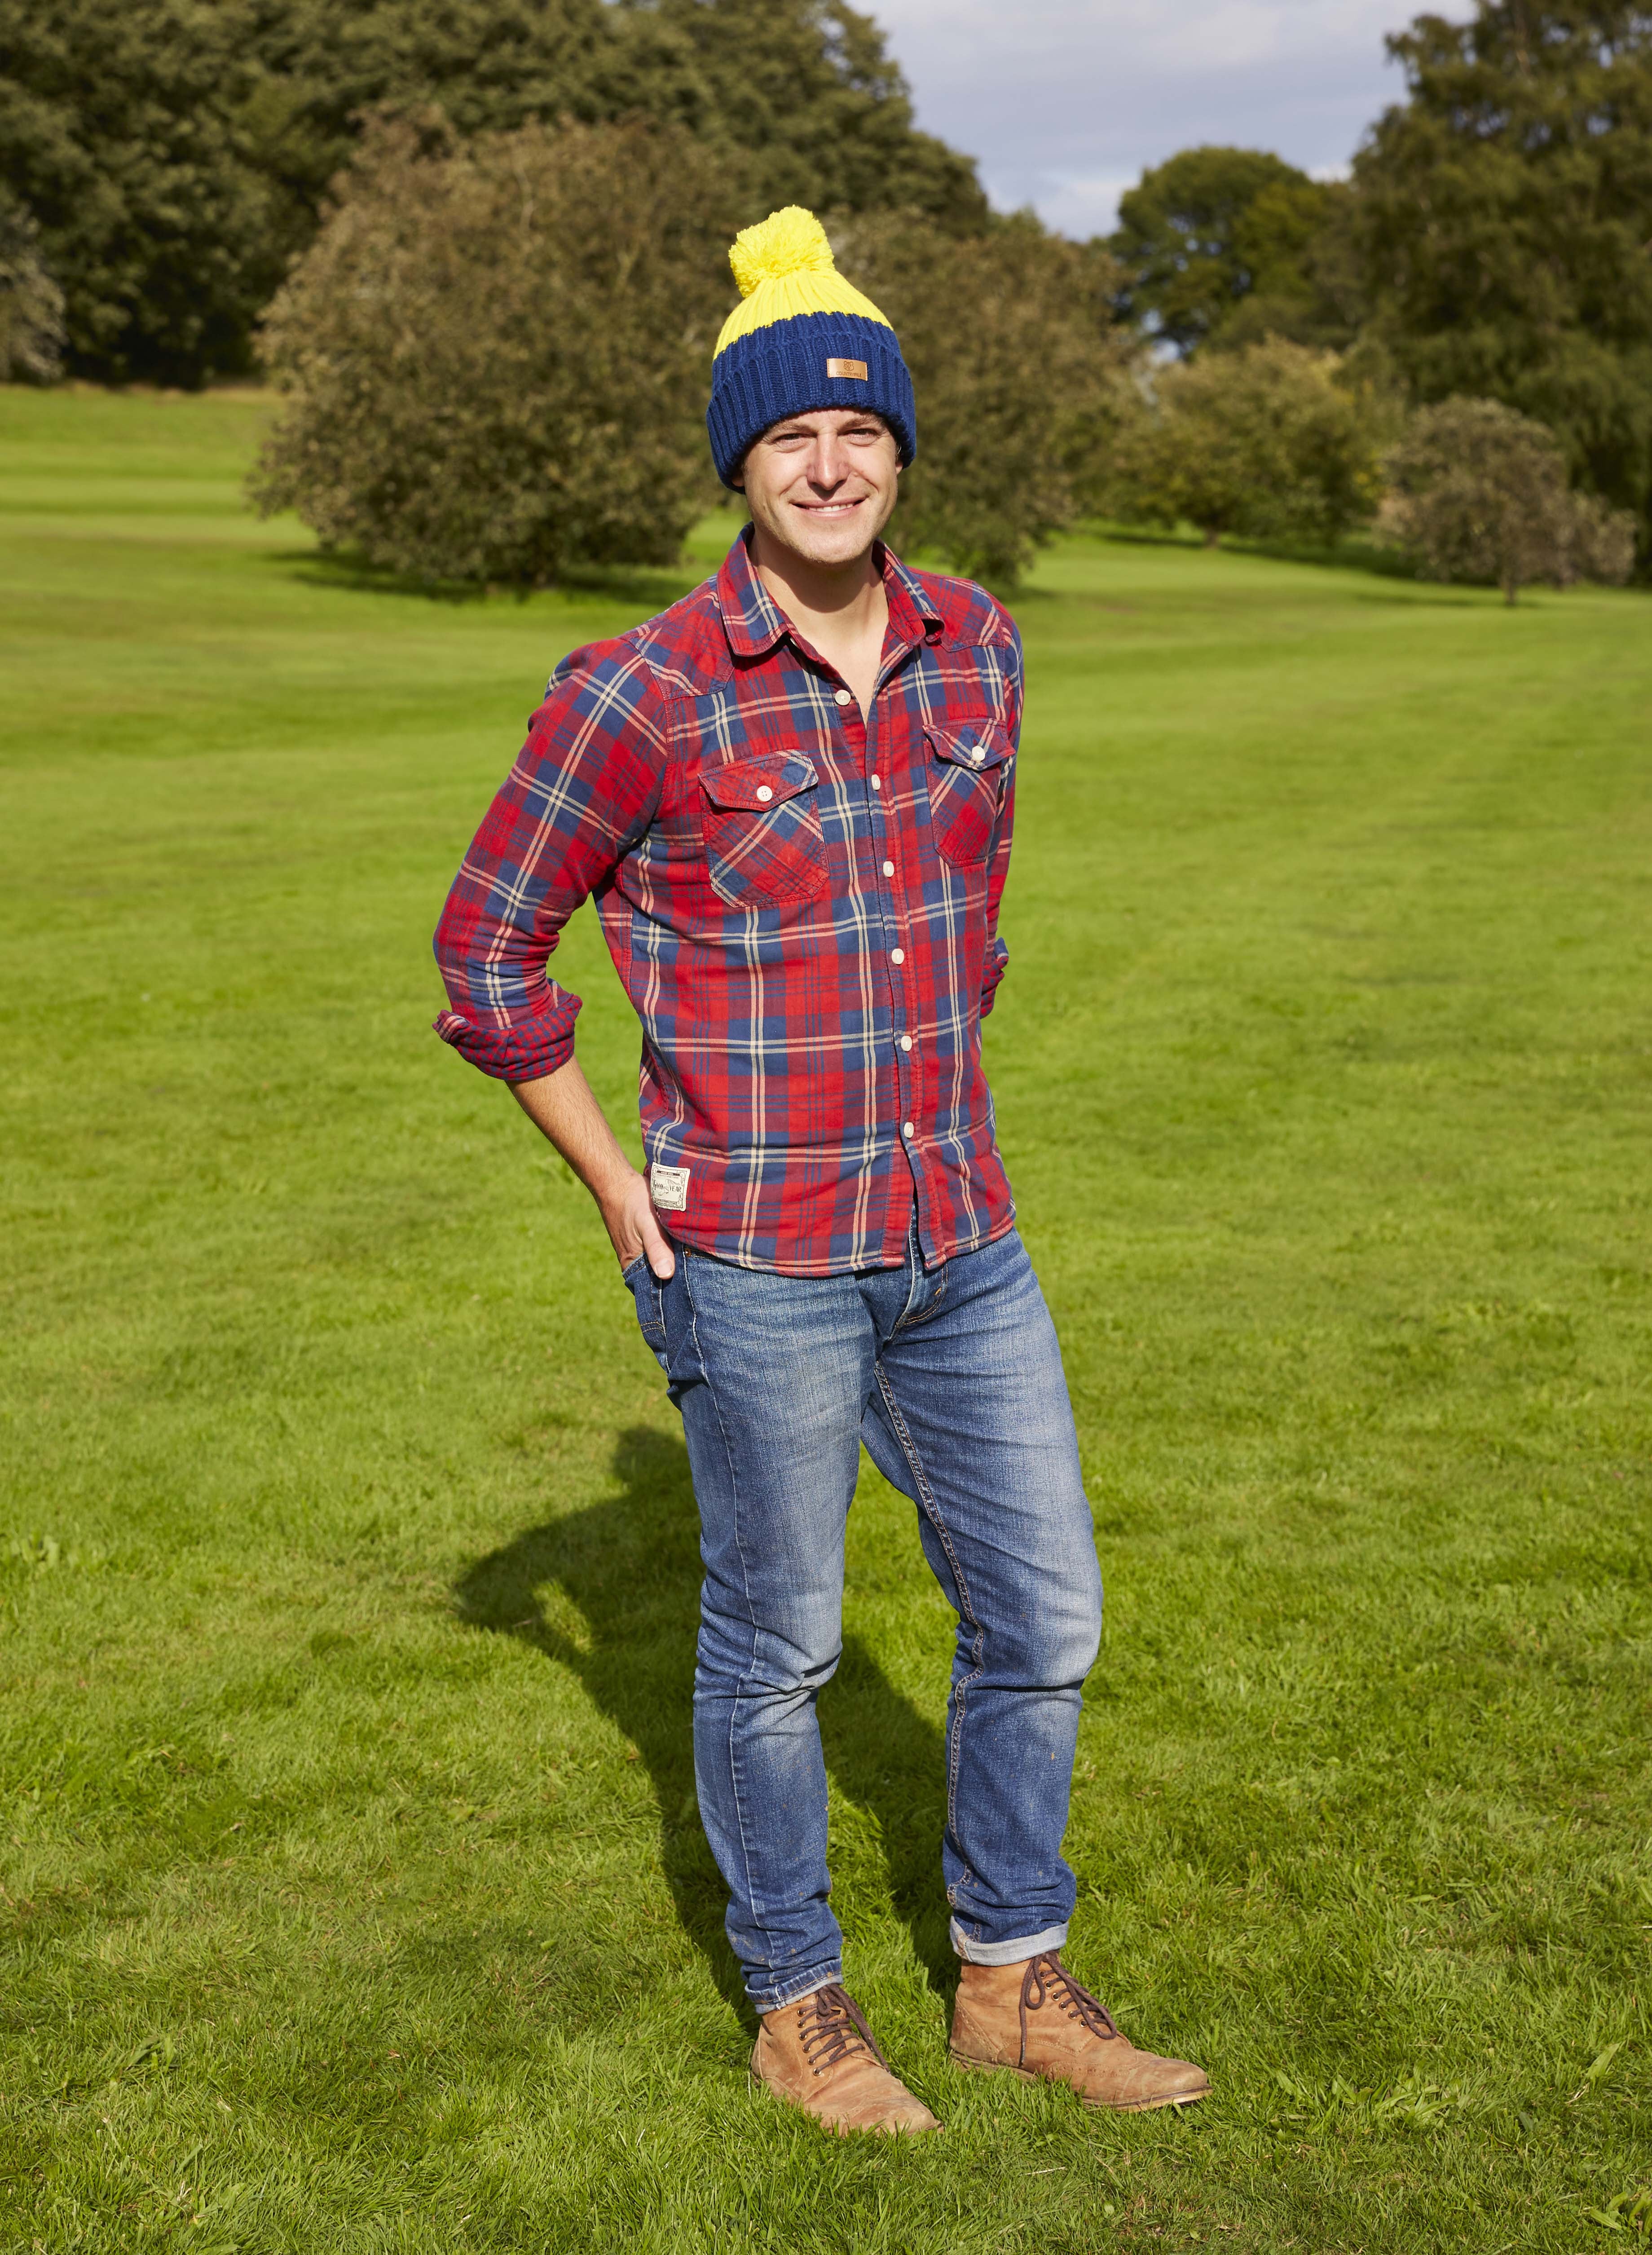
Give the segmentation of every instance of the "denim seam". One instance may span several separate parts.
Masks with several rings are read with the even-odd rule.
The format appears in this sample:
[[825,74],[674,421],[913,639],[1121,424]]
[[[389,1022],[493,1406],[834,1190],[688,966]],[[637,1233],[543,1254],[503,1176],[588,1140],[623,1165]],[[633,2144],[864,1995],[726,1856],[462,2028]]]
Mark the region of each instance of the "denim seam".
[[760,2012],[784,2010],[791,2005],[818,1992],[822,1988],[842,1981],[841,1959],[833,1960],[834,1970],[806,1978],[803,1986],[774,1992],[772,2002],[766,2003],[753,1999]]
[[954,1721],[948,1753],[947,1785],[947,1823],[956,1840],[956,1788],[968,1688],[981,1672],[984,1629],[975,1615],[960,1563],[881,1359],[876,1366],[879,1387],[917,1485],[924,1509],[940,1542],[952,1570],[963,1614],[975,1633],[971,1645],[973,1668],[953,1688]]
[[903,1311],[892,1327],[892,1336],[932,1318],[941,1307],[946,1288],[947,1272],[944,1268],[930,1303],[918,1310]]
[[[689,1329],[694,1356],[714,1410],[728,1469],[735,1544],[742,1563],[742,1589],[750,1629],[749,1668],[755,1664],[756,1628],[749,1586],[749,1567],[741,1538],[737,1473],[735,1457],[713,1381],[698,1337],[697,1316],[687,1261],[683,1264],[683,1283],[690,1317]],[[746,1814],[743,1805],[735,1737],[739,1699],[746,1694],[750,1675],[743,1673],[736,1686],[735,1701],[730,1706],[728,1754],[735,1812],[738,1827],[747,1899],[756,1914],[759,1907],[753,1874]]]

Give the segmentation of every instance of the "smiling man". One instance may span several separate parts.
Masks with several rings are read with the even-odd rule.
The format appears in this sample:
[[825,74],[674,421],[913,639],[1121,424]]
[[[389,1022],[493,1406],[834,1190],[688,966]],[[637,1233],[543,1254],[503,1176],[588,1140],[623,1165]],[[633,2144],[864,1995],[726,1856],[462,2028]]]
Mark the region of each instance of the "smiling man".
[[[739,236],[730,257],[743,295],[718,341],[707,423],[719,474],[746,495],[750,518],[718,574],[664,615],[565,659],[455,882],[436,939],[450,1003],[437,1029],[477,1067],[501,1078],[593,1193],[684,1425],[700,1518],[704,1583],[693,1704],[698,1806],[730,1898],[727,1930],[760,2021],[753,2076],[833,2130],[926,2131],[939,2125],[890,2069],[843,1983],[842,1936],[828,1905],[826,1784],[814,1705],[840,1659],[845,1532],[861,1448],[915,1504],[922,1551],[956,1615],[940,1861],[961,1977],[951,2029],[956,2062],[1067,2083],[1093,2105],[1137,2110],[1197,2099],[1210,2087],[1199,2068],[1135,2049],[1061,1963],[1076,1884],[1061,1855],[1083,1682],[1099,1647],[1101,1591],[1058,1344],[1015,1221],[981,1059],[981,1026],[1007,960],[996,925],[1009,852],[1023,666],[1014,624],[981,587],[906,569],[881,542],[917,441],[912,387],[892,327],[840,274],[812,215],[791,207]],[[573,1056],[577,1001],[546,967],[566,917],[590,895],[643,1033],[640,1091],[648,1173],[629,1164]]]

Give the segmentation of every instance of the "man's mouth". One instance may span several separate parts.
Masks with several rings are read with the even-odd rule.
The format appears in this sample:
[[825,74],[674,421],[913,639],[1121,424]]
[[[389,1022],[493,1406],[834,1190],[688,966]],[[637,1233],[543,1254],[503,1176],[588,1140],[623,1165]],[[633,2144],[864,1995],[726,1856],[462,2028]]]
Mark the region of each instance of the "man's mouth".
[[824,502],[798,502],[791,504],[804,512],[827,518],[847,516],[861,505],[861,496],[850,500],[836,500]]

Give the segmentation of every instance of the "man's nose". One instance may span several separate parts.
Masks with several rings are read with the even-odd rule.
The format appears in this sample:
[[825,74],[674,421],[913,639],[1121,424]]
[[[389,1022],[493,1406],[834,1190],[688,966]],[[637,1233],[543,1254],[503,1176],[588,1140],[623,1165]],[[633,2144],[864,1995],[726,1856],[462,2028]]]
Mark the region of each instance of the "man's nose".
[[840,444],[833,434],[827,433],[818,436],[812,453],[810,469],[811,481],[819,487],[829,489],[842,482],[847,472]]

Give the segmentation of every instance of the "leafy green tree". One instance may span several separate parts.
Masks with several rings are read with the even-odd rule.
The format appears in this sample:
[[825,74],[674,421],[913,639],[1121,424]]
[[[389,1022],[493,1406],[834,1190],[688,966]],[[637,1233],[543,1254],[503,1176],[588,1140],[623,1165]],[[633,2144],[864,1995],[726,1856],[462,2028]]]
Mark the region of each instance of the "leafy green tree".
[[1417,399],[1430,403],[1457,394],[1499,399],[1556,432],[1574,479],[1638,516],[1644,559],[1652,543],[1652,12],[1630,0],[1482,0],[1464,25],[1424,14],[1388,44],[1407,72],[1408,100],[1386,111],[1355,161],[1359,229],[1381,335]]
[[462,135],[569,118],[589,123],[640,117],[687,129],[718,153],[743,186],[742,221],[788,199],[849,211],[899,205],[921,210],[955,232],[985,226],[987,207],[971,163],[914,129],[910,100],[875,24],[836,0],[0,0],[0,179],[39,222],[43,257],[67,295],[70,367],[85,375],[188,383],[249,366],[250,329],[292,260],[315,235],[328,182],[348,159],[363,114],[439,104]]
[[81,373],[191,383],[216,370],[245,367],[249,326],[280,277],[269,235],[270,199],[236,116],[257,80],[234,10],[203,0],[0,0],[0,181],[38,226],[41,259],[65,295],[69,366]]
[[1103,245],[1075,245],[1047,233],[1028,215],[997,222],[982,235],[954,236],[936,223],[908,214],[875,216],[840,230],[840,263],[894,323],[913,376],[919,412],[919,455],[904,474],[893,534],[897,544],[936,551],[959,570],[1010,586],[1040,545],[1093,502],[1098,465],[1125,416],[1135,343],[1112,319],[1119,272]]
[[1563,586],[1582,578],[1619,584],[1628,578],[1634,562],[1634,516],[1569,488],[1564,449],[1550,430],[1494,400],[1454,398],[1419,411],[1385,464],[1391,490],[1383,512],[1385,528],[1413,557],[1428,578],[1496,584],[1512,606],[1522,586],[1543,581]]
[[270,370],[286,396],[254,484],[264,512],[291,507],[331,546],[418,579],[545,584],[581,562],[672,562],[691,520],[715,494],[702,422],[712,348],[732,294],[725,254],[738,221],[737,190],[715,156],[680,127],[539,125],[459,141],[435,112],[426,122],[381,121],[370,128],[334,211],[274,303],[264,335]]
[[1152,397],[1116,442],[1109,483],[1109,507],[1124,521],[1196,525],[1213,546],[1224,534],[1331,542],[1374,511],[1378,499],[1378,428],[1369,402],[1336,383],[1337,358],[1276,338],[1221,355],[1176,362],[1156,372]]
[[231,0],[242,14],[257,77],[239,113],[257,165],[279,196],[279,223],[287,249],[300,249],[313,235],[328,185],[351,156],[362,117],[391,110],[415,112],[438,105],[461,136],[566,118],[592,123],[643,116],[706,134],[714,129],[714,105],[685,40],[653,11],[606,6],[601,0]]
[[0,382],[50,382],[59,372],[64,342],[62,294],[42,264],[38,251],[38,232],[27,214],[0,193]]
[[697,131],[731,153],[741,152],[755,207],[767,209],[793,201],[818,210],[854,213],[895,208],[919,211],[952,233],[981,233],[988,222],[988,206],[972,161],[915,127],[909,89],[873,18],[836,0],[627,0],[627,13],[679,36],[705,92]]
[[1121,200],[1120,225],[1110,243],[1125,271],[1119,311],[1185,353],[1212,341],[1245,343],[1277,333],[1304,343],[1339,346],[1350,341],[1358,320],[1356,273],[1343,248],[1348,191],[1314,181],[1272,153],[1206,145],[1183,151],[1148,172]]

